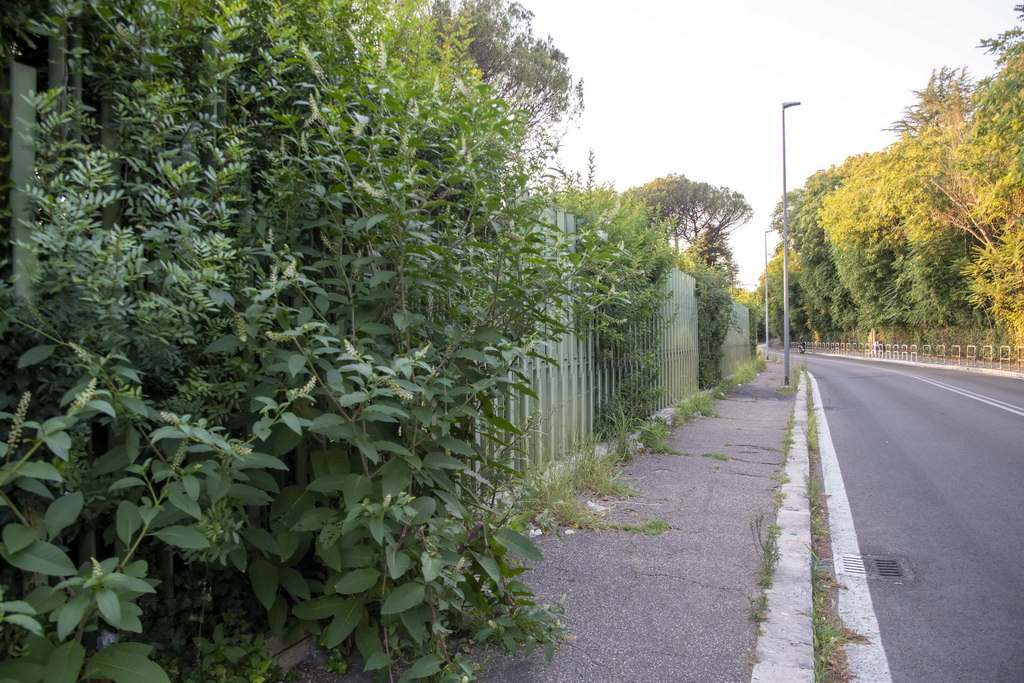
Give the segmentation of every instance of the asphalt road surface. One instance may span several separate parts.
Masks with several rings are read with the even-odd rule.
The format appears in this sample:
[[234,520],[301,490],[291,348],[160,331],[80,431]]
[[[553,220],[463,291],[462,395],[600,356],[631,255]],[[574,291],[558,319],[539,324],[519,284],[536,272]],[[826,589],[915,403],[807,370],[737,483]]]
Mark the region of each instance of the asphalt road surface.
[[1010,378],[808,354],[807,367],[815,377],[845,482],[862,556],[884,560],[871,566],[903,575],[868,579],[871,595],[894,682],[1024,682],[1024,381]]

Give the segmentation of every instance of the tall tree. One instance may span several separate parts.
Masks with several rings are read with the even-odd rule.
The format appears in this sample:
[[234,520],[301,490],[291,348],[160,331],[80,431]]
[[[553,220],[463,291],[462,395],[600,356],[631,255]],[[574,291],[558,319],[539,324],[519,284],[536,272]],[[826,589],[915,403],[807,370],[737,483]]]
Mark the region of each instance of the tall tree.
[[[807,329],[798,331],[814,338],[826,338],[851,329],[855,323],[856,310],[850,292],[840,278],[831,242],[827,238],[820,212],[823,203],[842,183],[845,174],[834,167],[826,171],[820,171],[809,178],[804,188],[790,193],[791,209],[789,220],[789,236],[800,267],[794,273],[794,290],[800,293],[799,297],[791,296],[791,309],[800,310],[807,321]],[[781,202],[773,217],[773,227],[781,233]]]
[[[996,56],[1000,72],[980,84],[976,98],[977,105],[975,134],[973,140],[976,149],[974,171],[985,180],[974,212],[979,224],[987,228],[986,239],[969,271],[972,278],[972,300],[987,307],[1001,324],[1016,337],[1017,343],[1024,343],[1024,29],[1017,27],[981,44]],[[1015,8],[1024,22],[1024,4]]]
[[551,132],[557,124],[575,118],[583,110],[583,82],[573,78],[568,66],[568,56],[556,47],[550,35],[542,39],[534,35],[532,27],[533,13],[517,2],[506,0],[436,0],[433,7],[434,14],[450,34],[465,32],[468,41],[468,55],[476,65],[484,82],[495,86],[499,95],[529,113],[529,128],[535,137],[542,132]]
[[641,199],[652,208],[659,219],[668,219],[669,237],[681,244],[688,253],[708,266],[723,270],[735,279],[736,268],[728,239],[731,233],[750,219],[753,211],[742,194],[725,187],[690,180],[680,174],[671,174],[630,190],[630,194]]

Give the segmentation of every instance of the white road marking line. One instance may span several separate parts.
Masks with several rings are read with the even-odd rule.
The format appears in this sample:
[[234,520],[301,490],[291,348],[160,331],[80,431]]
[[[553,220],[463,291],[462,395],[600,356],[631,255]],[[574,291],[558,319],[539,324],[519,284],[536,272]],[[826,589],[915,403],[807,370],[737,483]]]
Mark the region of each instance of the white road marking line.
[[[1020,416],[1024,416],[1024,408],[973,392],[918,375],[909,372],[883,367],[876,368],[887,372],[901,375],[922,381],[943,389],[992,406]],[[831,358],[821,360],[836,361],[841,361],[845,359]],[[860,365],[859,363],[851,363],[853,364]]]
[[[866,576],[845,572],[841,579],[847,590],[838,591],[838,612],[845,626],[870,639],[867,644],[846,643],[848,666],[856,679],[873,683],[891,683],[892,678],[872,602]],[[815,377],[807,372],[817,419],[819,447],[830,523],[833,557],[861,557],[854,523],[843,479]]]
[[995,407],[1017,415],[1024,416],[1024,409],[1008,403],[963,389],[914,374],[891,370],[897,374],[901,374],[933,385],[940,388]]

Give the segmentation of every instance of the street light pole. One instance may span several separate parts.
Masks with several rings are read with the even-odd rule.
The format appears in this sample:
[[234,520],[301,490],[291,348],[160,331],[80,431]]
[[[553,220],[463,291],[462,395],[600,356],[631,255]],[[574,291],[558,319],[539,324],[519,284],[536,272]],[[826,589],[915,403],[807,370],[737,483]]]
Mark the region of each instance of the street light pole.
[[783,328],[785,361],[784,362],[784,385],[789,387],[790,371],[790,331],[789,308],[788,263],[788,225],[787,202],[785,125],[785,112],[788,108],[800,105],[800,102],[784,102],[782,106],[782,135],[783,157],[783,248],[784,256],[783,273],[784,303]]
[[767,245],[767,235],[773,231],[770,229],[765,231],[764,235],[765,249],[765,281],[764,285],[765,289],[765,354],[767,355],[770,342],[769,333],[769,315],[768,308],[769,304],[768,289],[768,269],[769,263]]

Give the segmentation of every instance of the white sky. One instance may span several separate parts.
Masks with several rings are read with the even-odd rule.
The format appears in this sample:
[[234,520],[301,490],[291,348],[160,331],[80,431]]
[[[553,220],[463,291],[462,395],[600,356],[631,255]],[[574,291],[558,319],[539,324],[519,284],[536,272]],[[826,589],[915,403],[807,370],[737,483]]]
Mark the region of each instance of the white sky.
[[[568,169],[585,172],[588,149],[595,151],[598,182],[609,182],[621,191],[671,173],[740,191],[755,210],[752,220],[733,234],[732,243],[742,285],[753,288],[764,268],[764,232],[782,195],[781,102],[800,101],[803,105],[786,110],[788,189],[800,188],[815,171],[839,164],[851,155],[882,150],[895,139],[888,129],[915,100],[913,92],[924,88],[933,69],[966,66],[976,80],[995,72],[994,60],[978,44],[1018,25],[1012,0],[518,0],[534,13],[533,30],[538,37],[549,34],[567,55],[573,76],[584,79],[586,111],[565,138],[559,161]],[[770,249],[776,238],[768,235]]]

